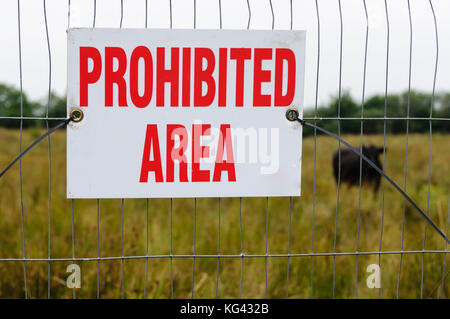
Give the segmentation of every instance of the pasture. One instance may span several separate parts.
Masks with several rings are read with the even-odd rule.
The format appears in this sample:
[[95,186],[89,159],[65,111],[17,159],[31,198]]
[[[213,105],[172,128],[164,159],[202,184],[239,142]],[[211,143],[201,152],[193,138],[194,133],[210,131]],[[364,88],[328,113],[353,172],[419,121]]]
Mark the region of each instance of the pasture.
[[[314,202],[314,138],[307,136],[303,141],[302,196],[293,198],[290,217],[290,198],[268,198],[267,250],[271,254],[295,254],[310,253],[313,247],[315,253],[332,253],[334,249],[335,226],[337,221],[336,252],[375,252],[379,250],[382,229],[381,251],[400,251],[402,247],[402,219],[404,199],[392,186],[385,184],[383,228],[382,186],[376,195],[370,187],[362,187],[359,211],[359,189],[341,185],[338,215],[336,220],[337,187],[334,180],[331,159],[339,144],[327,136],[317,136],[316,186]],[[97,200],[75,200],[73,204],[74,214],[74,247],[72,247],[72,202],[66,199],[66,178],[65,131],[61,130],[51,136],[51,176],[50,241],[52,258],[72,258],[72,252],[77,257],[97,257]],[[48,144],[45,139],[22,159],[24,217],[27,258],[48,258],[49,203]],[[272,257],[267,260],[267,292],[269,298],[285,298],[287,272],[289,260],[289,298],[329,298],[333,295],[333,256]],[[148,250],[150,255],[163,255],[172,254],[192,254],[194,239],[194,199],[173,199],[172,240],[170,229],[170,199],[151,199],[148,203]],[[0,258],[23,258],[19,176],[18,164],[0,180]],[[220,258],[218,293],[219,298],[239,297],[242,265],[242,298],[264,298],[266,291],[265,258],[238,258]],[[432,134],[432,170],[429,215],[442,231],[446,229],[450,188],[450,152],[448,135]],[[379,290],[366,287],[367,265],[380,262],[378,254],[356,256],[342,255],[335,257],[335,297],[340,298],[354,298],[357,285],[359,298],[378,298]],[[429,155],[429,134],[409,134],[406,191],[425,212],[427,207]],[[242,198],[242,241],[244,254],[266,254],[266,198]],[[122,256],[122,200],[115,199],[99,201],[99,249],[101,257]],[[125,256],[146,256],[147,235],[146,216],[147,201],[126,199],[124,205],[123,251]],[[218,254],[219,199],[197,199],[196,254]],[[220,202],[220,254],[241,254],[239,198],[222,198]],[[418,298],[421,290],[422,253],[403,254],[399,290],[400,298]],[[149,258],[146,291],[148,298],[170,298],[170,258]],[[195,258],[194,296],[200,298],[215,298],[218,258]],[[0,297],[22,298],[24,294],[23,261],[6,261],[0,263]],[[117,298],[121,296],[122,282],[122,259],[100,261],[99,293],[101,298]],[[386,173],[403,188],[406,135],[387,135]],[[423,298],[436,298],[440,297],[444,255],[428,253],[424,255]],[[425,221],[412,206],[406,204],[403,249],[416,251],[423,249]],[[129,259],[124,262],[124,295],[129,298],[143,298],[146,259]],[[191,297],[193,258],[173,258],[173,295],[177,298]],[[26,262],[28,296],[32,298],[47,298],[48,261]],[[396,298],[400,254],[381,255],[381,297]],[[50,269],[51,298],[72,298],[72,290],[66,287],[66,268],[72,261],[54,261]],[[95,298],[97,293],[97,261],[78,262],[82,272],[82,287],[76,290],[76,298]],[[0,129],[0,169],[4,168],[18,153],[19,130]],[[428,226],[426,241],[426,250],[444,250],[445,242]],[[23,131],[24,148],[43,133],[42,129],[33,128]],[[363,135],[363,144],[383,145],[383,135]],[[360,135],[342,135],[351,145],[359,146]],[[450,275],[447,275],[442,297],[450,298]],[[446,254],[447,272],[450,268],[450,254]]]

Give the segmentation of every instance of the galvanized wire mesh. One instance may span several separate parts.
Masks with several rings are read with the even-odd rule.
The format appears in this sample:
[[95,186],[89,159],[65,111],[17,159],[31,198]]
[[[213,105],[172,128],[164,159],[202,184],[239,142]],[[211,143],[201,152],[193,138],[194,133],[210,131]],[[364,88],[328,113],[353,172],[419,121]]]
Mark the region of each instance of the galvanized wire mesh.
[[[339,232],[346,232],[339,228],[339,215],[345,208],[340,205],[341,178],[338,176],[334,222],[332,233],[333,239],[333,250],[326,252],[317,252],[315,245],[315,220],[319,200],[316,195],[317,153],[318,134],[315,129],[313,133],[314,153],[314,167],[312,172],[304,172],[304,174],[313,174],[311,245],[309,252],[291,253],[291,242],[293,210],[292,198],[289,198],[289,216],[287,253],[274,253],[269,250],[269,205],[270,197],[265,200],[265,233],[265,245],[263,254],[246,253],[243,238],[242,203],[243,199],[239,197],[239,216],[240,252],[233,254],[224,254],[221,250],[221,199],[217,198],[218,225],[217,254],[198,254],[197,249],[197,199],[193,199],[194,209],[193,250],[191,254],[174,254],[173,249],[173,202],[170,198],[170,254],[149,254],[149,210],[152,201],[146,200],[146,225],[145,229],[147,241],[145,255],[126,255],[124,229],[126,205],[125,199],[121,199],[121,256],[101,256],[100,238],[102,234],[100,220],[101,200],[97,198],[97,228],[97,257],[76,256],[75,251],[75,214],[78,200],[71,200],[71,237],[72,257],[56,258],[52,256],[52,161],[51,137],[47,138],[48,152],[48,226],[47,258],[31,258],[27,255],[23,182],[27,178],[22,175],[22,160],[19,164],[20,176],[20,205],[22,258],[0,258],[0,263],[21,262],[23,266],[23,284],[24,298],[28,297],[27,263],[47,262],[48,298],[52,297],[51,290],[52,264],[59,262],[94,262],[97,266],[96,297],[100,297],[102,276],[100,266],[102,262],[113,260],[121,261],[121,298],[125,297],[127,274],[125,270],[125,261],[136,260],[145,260],[145,283],[142,296],[147,297],[147,279],[149,275],[149,259],[170,259],[170,297],[174,297],[173,259],[192,259],[192,286],[190,297],[195,298],[196,260],[202,258],[217,259],[215,290],[215,295],[210,297],[220,297],[219,292],[220,282],[227,279],[221,277],[221,261],[227,259],[240,259],[239,297],[243,296],[243,276],[252,276],[244,272],[244,260],[251,258],[264,259],[264,296],[269,298],[268,279],[268,260],[287,257],[285,290],[285,296],[289,298],[290,266],[300,258],[310,258],[310,297],[315,296],[314,278],[322,275],[314,270],[315,258],[324,257],[332,257],[332,282],[330,288],[335,298],[336,272],[336,258],[340,256],[354,256],[356,262],[355,275],[358,279],[358,256],[379,255],[378,264],[382,265],[382,255],[397,255],[401,257],[398,267],[396,296],[401,297],[399,290],[401,283],[403,255],[422,255],[420,283],[418,289],[422,298],[424,277],[425,255],[436,254],[443,256],[441,292],[442,297],[447,276],[446,263],[447,246],[442,240],[442,249],[426,249],[427,225],[423,234],[423,246],[421,250],[404,250],[406,203],[403,199],[401,225],[402,229],[401,250],[383,251],[383,223],[385,211],[385,184],[383,179],[382,185],[381,220],[379,250],[363,251],[359,250],[362,191],[362,172],[360,168],[356,244],[356,249],[352,251],[339,251],[338,244]],[[320,7],[327,5],[325,1],[313,0],[314,4],[317,32],[315,77],[307,80],[314,81],[314,116],[305,118],[316,123],[320,121],[337,121],[337,134],[341,137],[341,121],[360,121],[359,147],[361,151],[365,139],[364,127],[365,121],[383,121],[383,147],[386,148],[386,125],[388,121],[400,120],[406,123],[406,135],[404,160],[403,189],[407,191],[409,125],[411,121],[429,121],[429,152],[426,214],[430,214],[430,206],[432,166],[432,124],[437,121],[447,123],[450,118],[433,117],[433,109],[439,61],[439,40],[438,26],[432,0],[428,1],[434,20],[435,54],[433,83],[429,117],[410,117],[411,82],[413,65],[413,32],[420,29],[422,25],[414,25],[411,16],[410,0],[406,0],[409,20],[408,108],[405,117],[388,117],[389,72],[390,68],[390,19],[387,0],[384,0],[386,32],[384,111],[383,117],[364,117],[364,111],[366,92],[366,75],[368,47],[371,26],[365,0],[361,0],[364,7],[365,29],[363,46],[364,52],[361,103],[361,117],[341,117],[341,111],[343,60],[343,45],[344,27],[341,0],[337,0],[340,38],[339,43],[338,111],[335,117],[321,117],[318,111],[319,104],[321,60],[327,57],[327,53],[321,51],[322,24]],[[8,119],[20,120],[20,130],[18,152],[22,150],[23,121],[34,120],[44,122],[47,130],[51,127],[51,122],[65,119],[49,117],[49,110],[52,86],[52,49],[50,43],[50,34],[47,23],[46,0],[42,4],[43,9],[48,55],[48,93],[46,117],[23,116],[23,102],[21,94],[20,116],[1,116],[0,120]],[[18,43],[20,91],[23,92],[22,81],[23,76],[21,27],[26,21],[21,21],[21,9],[22,1],[17,0],[17,11]],[[247,0],[242,6],[248,10],[247,30],[252,28],[252,9],[261,3]],[[151,1],[145,0],[145,28],[149,28],[148,13],[151,9]],[[126,27],[123,23],[123,16],[127,3],[121,0],[120,22],[117,27]],[[222,1],[218,0],[219,29],[223,27]],[[193,28],[197,28],[197,1],[193,0]],[[92,27],[96,28],[97,1],[93,0]],[[275,29],[275,15],[272,0],[268,0],[272,20],[271,27]],[[295,16],[293,8],[293,0],[289,0],[291,30]],[[68,0],[67,27],[71,27],[71,1]],[[173,27],[172,13],[173,3],[169,0],[170,17],[169,26]],[[446,233],[448,234],[450,211],[449,207],[446,223]],[[358,298],[358,280],[354,288],[354,296]],[[386,156],[384,152],[382,163],[386,168]],[[76,298],[76,289],[73,289],[73,297]],[[338,149],[340,155],[341,147],[339,142]],[[378,289],[381,298],[382,289]],[[341,159],[339,155],[339,167]]]

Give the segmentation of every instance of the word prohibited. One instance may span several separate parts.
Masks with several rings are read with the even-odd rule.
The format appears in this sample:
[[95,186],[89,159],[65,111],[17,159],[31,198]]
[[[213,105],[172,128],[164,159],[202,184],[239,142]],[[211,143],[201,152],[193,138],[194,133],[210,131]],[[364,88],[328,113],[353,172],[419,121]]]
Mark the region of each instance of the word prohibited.
[[263,196],[291,196],[300,194],[301,142],[302,127],[299,123],[286,121],[286,108],[296,107],[302,115],[304,69],[305,31],[161,30],[135,29],[70,29],[68,35],[68,114],[78,108],[82,114],[82,120],[68,124],[67,143],[67,194],[69,198],[188,197]]

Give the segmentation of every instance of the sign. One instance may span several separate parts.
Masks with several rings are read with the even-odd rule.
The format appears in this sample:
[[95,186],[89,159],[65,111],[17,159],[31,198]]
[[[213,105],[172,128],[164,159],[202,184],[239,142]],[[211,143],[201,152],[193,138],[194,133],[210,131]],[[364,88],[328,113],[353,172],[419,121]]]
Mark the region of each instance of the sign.
[[80,122],[70,122],[67,129],[67,198],[140,198],[187,197],[300,196],[302,128],[300,123],[287,121],[285,113],[288,108],[296,107],[302,117],[304,77],[305,31],[218,30],[89,29],[69,29],[68,36],[68,115],[74,109],[80,109],[84,115]]

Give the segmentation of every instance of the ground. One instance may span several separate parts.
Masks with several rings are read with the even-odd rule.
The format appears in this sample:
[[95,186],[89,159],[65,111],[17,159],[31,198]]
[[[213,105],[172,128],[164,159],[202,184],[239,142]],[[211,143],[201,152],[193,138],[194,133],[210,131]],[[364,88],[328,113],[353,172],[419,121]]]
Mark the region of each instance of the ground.
[[[375,195],[369,187],[362,188],[359,211],[359,190],[343,185],[340,190],[338,216],[336,220],[337,189],[332,172],[331,158],[339,143],[328,137],[318,136],[317,143],[316,189],[314,198],[314,138],[304,138],[302,172],[302,196],[293,198],[290,207],[290,198],[268,198],[267,250],[271,254],[300,254],[333,252],[337,219],[336,252],[370,252],[383,251],[401,251],[402,245],[403,197],[391,186],[386,184],[383,207],[381,188]],[[357,297],[374,298],[379,296],[379,289],[369,289],[366,284],[368,264],[379,263],[379,254],[362,255],[316,256],[277,257],[267,258],[267,278],[264,258],[220,258],[211,257],[195,259],[194,297],[215,298],[218,277],[218,296],[225,298],[239,297],[241,290],[243,298],[260,298],[266,295],[266,277],[268,297],[284,298],[288,289],[290,298],[333,297],[333,291],[338,298],[350,298]],[[51,136],[51,200],[50,217],[52,258],[88,257],[97,257],[97,200],[67,200],[65,194],[65,133],[62,129]],[[445,255],[447,260],[446,275],[450,269],[450,254],[420,252],[412,254],[387,254],[381,256],[381,297],[394,298],[398,294],[402,298],[440,297]],[[23,196],[27,258],[48,258],[49,203],[48,144],[45,139],[23,159]],[[173,199],[172,204],[172,241],[170,229],[170,199],[149,199],[148,204],[149,228],[148,252],[153,255],[161,255],[172,254],[192,254],[194,239],[194,199]],[[19,174],[19,166],[15,165],[0,181],[0,258],[23,258]],[[99,262],[99,297],[121,298],[124,282],[124,297],[141,299],[144,295],[146,259],[125,260],[122,279],[122,259]],[[446,231],[450,187],[449,135],[433,134],[431,188],[428,212],[439,228]],[[429,134],[411,134],[409,138],[406,192],[427,212],[429,161]],[[245,254],[266,254],[266,198],[243,198],[241,204],[243,250]],[[99,201],[100,239],[100,257],[122,256],[122,200],[115,199]],[[124,225],[123,250],[125,256],[146,256],[146,199],[128,200],[124,201]],[[218,229],[219,203],[217,199],[197,199],[196,254],[218,254]],[[239,213],[240,198],[222,198],[220,202],[220,253],[238,255],[242,252]],[[148,263],[146,298],[166,298],[171,296],[171,258],[150,258]],[[387,135],[386,172],[399,186],[404,187],[405,135]],[[0,261],[0,298],[24,296],[23,262]],[[403,250],[423,250],[425,221],[411,205],[405,204]],[[186,298],[192,295],[193,258],[172,258],[173,297]],[[48,291],[48,262],[26,262],[28,297],[46,299]],[[72,261],[57,261],[50,264],[50,291],[53,298],[72,298],[73,291],[65,286],[67,275],[66,268]],[[81,288],[76,290],[76,297],[93,298],[97,297],[97,261],[79,262],[81,269]],[[19,131],[0,129],[0,170],[18,154]],[[426,238],[426,250],[444,250],[445,242],[428,226]],[[24,131],[23,142],[24,147],[42,134],[43,130],[29,129]],[[383,135],[364,135],[363,144],[383,145]],[[442,297],[450,298],[450,274],[445,279]],[[359,146],[360,135],[344,136],[345,140]],[[72,203],[74,211],[74,235],[72,239]],[[421,289],[423,259],[423,285]],[[332,268],[335,260],[335,277]],[[287,287],[288,262],[289,279]]]

